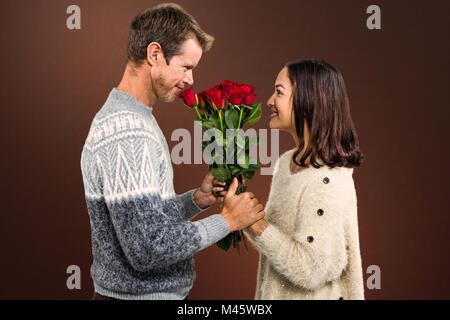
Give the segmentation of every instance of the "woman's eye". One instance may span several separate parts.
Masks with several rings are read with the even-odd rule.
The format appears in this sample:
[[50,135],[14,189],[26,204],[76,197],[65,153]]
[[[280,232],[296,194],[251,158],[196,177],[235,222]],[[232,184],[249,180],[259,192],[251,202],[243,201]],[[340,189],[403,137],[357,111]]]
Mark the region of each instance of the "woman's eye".
[[279,90],[276,90],[276,93],[278,96],[282,94]]

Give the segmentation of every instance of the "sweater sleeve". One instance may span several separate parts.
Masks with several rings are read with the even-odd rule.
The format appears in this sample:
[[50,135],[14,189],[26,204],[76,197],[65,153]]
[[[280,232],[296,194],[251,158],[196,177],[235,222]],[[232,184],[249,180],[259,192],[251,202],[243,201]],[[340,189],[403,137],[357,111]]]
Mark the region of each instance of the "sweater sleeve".
[[305,189],[303,195],[299,200],[297,212],[291,214],[296,214],[297,219],[294,234],[285,233],[274,225],[270,223],[260,236],[255,238],[256,246],[262,254],[266,255],[269,262],[275,269],[296,285],[309,290],[318,289],[327,283],[340,277],[347,264],[346,243],[344,231],[344,216],[353,209],[352,197],[355,192],[352,188],[351,177],[330,177],[329,183],[324,183],[322,175],[315,175]]
[[176,197],[163,197],[160,190],[160,171],[164,169],[161,164],[164,160],[162,156],[162,147],[145,133],[135,133],[124,136],[99,150],[109,165],[102,168],[104,184],[104,195],[106,204],[115,233],[125,256],[130,265],[136,270],[142,272],[150,270],[156,267],[161,268],[189,258],[198,251],[216,242],[225,236],[229,231],[229,226],[225,219],[219,214],[214,214],[204,219],[194,222],[183,221],[184,213]]
[[192,189],[180,195],[177,195],[177,199],[179,202],[182,208],[183,212],[184,220],[190,220],[192,219],[200,213],[210,208],[210,206],[204,207],[206,208],[201,208],[195,203],[194,198],[194,194],[197,189]]

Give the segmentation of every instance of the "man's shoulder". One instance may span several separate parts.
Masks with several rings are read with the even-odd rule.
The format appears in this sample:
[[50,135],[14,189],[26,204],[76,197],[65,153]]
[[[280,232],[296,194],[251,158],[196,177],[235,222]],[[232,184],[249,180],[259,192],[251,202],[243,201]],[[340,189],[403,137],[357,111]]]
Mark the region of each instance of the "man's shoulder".
[[138,113],[124,109],[117,110],[100,110],[95,116],[93,120],[85,143],[92,149],[100,147],[101,145],[108,144],[113,141],[117,141],[132,138],[144,138],[152,140],[154,143],[159,144],[154,126],[151,120]]

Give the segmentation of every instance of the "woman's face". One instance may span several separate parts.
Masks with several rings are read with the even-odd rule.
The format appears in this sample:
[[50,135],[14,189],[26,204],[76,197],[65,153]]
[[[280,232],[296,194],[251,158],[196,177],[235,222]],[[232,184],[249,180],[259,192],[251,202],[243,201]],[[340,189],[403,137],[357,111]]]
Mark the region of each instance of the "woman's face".
[[295,133],[295,118],[292,111],[292,92],[293,88],[289,79],[287,67],[284,67],[279,73],[276,79],[275,84],[275,90],[272,96],[268,99],[267,104],[271,109],[269,125],[271,129],[278,129],[292,133]]

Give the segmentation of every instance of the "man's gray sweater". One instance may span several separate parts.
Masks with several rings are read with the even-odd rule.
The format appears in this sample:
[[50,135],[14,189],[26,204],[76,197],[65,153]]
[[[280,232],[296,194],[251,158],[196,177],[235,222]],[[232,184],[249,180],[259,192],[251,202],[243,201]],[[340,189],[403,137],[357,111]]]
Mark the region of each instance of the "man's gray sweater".
[[202,211],[193,200],[194,189],[180,195],[175,195],[173,183],[173,170],[167,142],[152,113],[152,108],[145,105],[126,93],[113,88],[103,106],[94,118],[81,155],[81,168],[91,228],[93,261],[91,272],[96,293],[119,299],[184,299],[195,281],[194,254],[228,235],[229,225],[219,213],[195,222],[188,221]]

